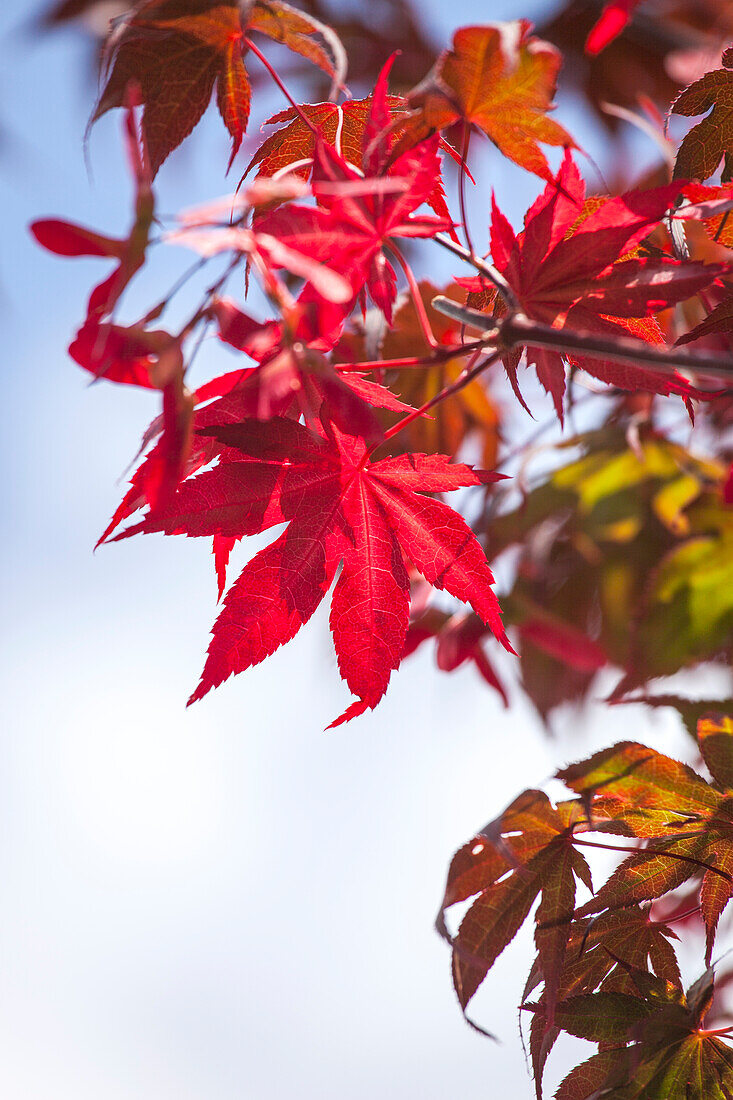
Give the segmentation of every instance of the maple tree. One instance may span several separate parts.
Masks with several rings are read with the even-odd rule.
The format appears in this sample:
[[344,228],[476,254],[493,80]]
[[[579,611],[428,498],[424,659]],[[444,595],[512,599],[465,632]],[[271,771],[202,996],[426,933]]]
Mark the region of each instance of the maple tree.
[[[150,533],[210,538],[221,606],[193,703],[291,640],[330,593],[330,626],[340,674],[353,697],[333,726],[377,707],[402,659],[430,644],[443,672],[470,663],[507,707],[522,692],[549,726],[562,705],[579,705],[601,690],[617,715],[629,705],[674,708],[688,732],[696,769],[636,742],[622,741],[556,773],[571,796],[558,802],[541,790],[526,790],[453,856],[437,926],[451,946],[455,992],[464,1014],[502,951],[534,914],[536,958],[520,999],[538,1098],[551,1051],[563,1031],[599,1047],[558,1085],[557,1100],[732,1100],[733,1032],[724,1002],[725,968],[716,962],[717,938],[733,892],[733,387],[733,130],[731,122],[733,3],[718,3],[712,30],[691,0],[568,2],[537,36],[526,20],[458,28],[442,52],[407,42],[408,65],[390,51],[413,24],[399,0],[388,5],[395,21],[382,42],[315,2],[294,6],[278,0],[139,0],[114,22],[102,46],[102,88],[91,121],[119,107],[135,194],[131,231],[123,239],[52,217],[31,226],[38,244],[62,257],[92,257],[115,265],[93,289],[68,353],[98,380],[160,391],[160,409],[143,436],[139,464],[99,543]],[[635,103],[619,92],[605,116],[640,128],[663,157],[654,170],[588,194],[580,145],[554,114],[557,83],[590,66],[613,97],[617,72],[641,63],[632,33],[652,12],[694,53],[682,60],[651,34],[644,45],[647,82]],[[166,219],[155,211],[156,173],[196,126],[213,98],[232,144],[227,170],[237,161],[265,80],[285,100],[247,160],[233,194]],[[469,225],[466,197],[478,141],[540,180],[540,189],[517,231],[485,189],[483,226]],[[142,315],[127,313],[126,292],[158,245],[184,246],[197,254],[196,263]],[[189,381],[197,348],[211,330],[238,365],[195,386]],[[717,699],[688,699],[673,677],[691,669],[718,671],[728,685]],[[161,322],[177,291],[197,277],[207,281],[195,309],[177,325]],[[229,560],[236,543],[281,528],[230,583]],[[357,69],[358,96],[349,92],[343,35],[372,43]],[[699,971],[686,989],[674,943],[684,933],[699,954]],[[98,8],[97,0],[71,0],[48,12],[51,25]],[[609,852],[619,863],[598,887],[593,850]],[[269,316],[256,317],[244,300],[253,281],[263,292]],[[313,103],[293,99],[290,77],[314,81]],[[430,256],[454,264],[449,285],[436,286]],[[695,34],[705,25],[716,56],[711,62]],[[549,420],[525,427],[547,398]],[[600,110],[599,79],[588,88],[590,105]],[[285,79],[282,47],[298,61]],[[506,579],[497,593],[493,563]]]

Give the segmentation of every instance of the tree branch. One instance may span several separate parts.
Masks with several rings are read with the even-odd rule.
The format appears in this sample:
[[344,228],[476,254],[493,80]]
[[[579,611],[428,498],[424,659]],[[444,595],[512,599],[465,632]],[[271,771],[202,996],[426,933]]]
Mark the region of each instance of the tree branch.
[[718,376],[727,380],[733,377],[733,356],[702,352],[694,353],[680,348],[656,346],[632,337],[620,336],[611,338],[584,331],[567,328],[559,329],[531,320],[519,311],[504,318],[493,318],[469,307],[462,306],[440,295],[432,300],[432,305],[438,312],[482,332],[486,345],[510,349],[519,346],[531,346],[553,350],[562,354],[581,355],[606,359],[643,368],[653,373],[668,377],[673,369],[678,369]]

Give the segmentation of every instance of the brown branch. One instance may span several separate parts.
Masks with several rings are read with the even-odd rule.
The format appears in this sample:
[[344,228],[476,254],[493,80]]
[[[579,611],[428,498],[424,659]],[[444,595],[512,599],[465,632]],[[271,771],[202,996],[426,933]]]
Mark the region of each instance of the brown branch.
[[469,307],[461,306],[447,298],[439,296],[431,301],[434,308],[441,313],[482,332],[486,344],[508,350],[520,346],[530,346],[554,350],[561,354],[584,355],[642,367],[652,373],[668,376],[673,369],[704,373],[730,379],[733,374],[733,356],[702,352],[694,353],[681,348],[652,345],[632,337],[620,336],[611,338],[584,331],[567,328],[559,329],[532,320],[520,312],[511,313],[505,318],[493,318]]

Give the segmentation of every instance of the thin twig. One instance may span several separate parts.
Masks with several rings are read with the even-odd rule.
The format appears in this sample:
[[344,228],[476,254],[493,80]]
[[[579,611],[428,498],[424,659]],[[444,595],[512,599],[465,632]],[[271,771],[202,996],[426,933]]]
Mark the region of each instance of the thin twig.
[[[385,432],[381,443],[392,438],[419,417],[423,415],[436,405],[459,391],[475,379],[478,375],[491,366],[499,359],[501,353],[497,351],[481,360],[476,366],[468,365],[466,369],[457,380],[445,388],[417,409],[408,414],[400,421]],[[480,354],[480,349],[475,352],[474,359]]]
[[405,275],[421,329],[428,344],[431,348],[438,348],[438,342],[434,336],[417,281],[411,268],[394,241],[389,240],[389,248],[399,263]]
[[319,137],[319,132],[317,129],[291,95],[274,68],[264,55],[252,41],[249,37],[245,36],[243,40],[245,46],[253,52],[265,67],[276,84],[298,115],[300,119],[312,133]]
[[340,373],[362,373],[380,370],[423,368],[427,368],[446,361],[483,350],[486,344],[482,339],[464,344],[438,346],[428,355],[422,357],[416,356],[389,359],[369,360],[358,363],[334,364],[335,370]]
[[482,274],[493,283],[501,295],[509,309],[514,311],[518,310],[518,303],[513,290],[502,274],[489,262],[480,258],[442,233],[437,233],[432,239],[448,250],[471,264]]
[[476,255],[469,229],[466,207],[465,192],[465,177],[467,169],[467,160],[470,143],[471,125],[464,120],[464,128],[459,181],[459,201],[461,217],[465,239],[473,262],[475,262]]

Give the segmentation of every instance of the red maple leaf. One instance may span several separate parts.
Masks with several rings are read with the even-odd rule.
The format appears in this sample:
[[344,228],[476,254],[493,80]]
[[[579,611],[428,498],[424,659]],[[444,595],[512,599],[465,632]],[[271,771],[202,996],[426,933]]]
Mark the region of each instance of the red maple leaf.
[[314,153],[313,190],[320,206],[313,208],[292,204],[258,220],[257,231],[274,236],[289,248],[299,249],[320,262],[335,266],[351,279],[355,293],[366,285],[373,299],[390,322],[396,293],[396,274],[383,249],[396,237],[430,237],[440,230],[452,228],[446,211],[438,218],[414,213],[424,203],[436,204],[436,195],[445,205],[440,186],[441,168],[437,134],[391,160],[390,112],[387,90],[388,63],[377,81],[362,135],[362,171],[348,163],[335,146],[316,140]]
[[[394,237],[431,237],[437,232],[451,227],[448,219],[417,215],[413,212],[427,201],[434,189],[436,174],[441,171],[436,136],[398,157],[389,169],[388,176],[405,183],[393,189],[375,188],[370,195],[369,185],[380,181],[364,180],[333,148],[322,143],[317,147],[313,189],[322,205],[316,208],[294,205],[284,207],[258,221],[258,230],[277,238],[289,248],[303,250],[321,263],[329,262],[350,278],[356,294],[365,285],[375,303],[390,321],[396,294],[396,274],[384,251]],[[356,185],[350,194],[348,184]]]
[[265,423],[252,420],[205,429],[203,434],[218,441],[219,464],[182,484],[172,504],[119,535],[158,532],[237,539],[286,522],[290,525],[278,539],[252,559],[229,590],[215,627],[201,681],[189,702],[194,702],[232,675],[258,663],[291,638],[312,615],[331,586],[339,565],[343,566],[333,594],[330,621],[340,672],[357,699],[333,725],[349,719],[377,705],[403,655],[409,615],[409,588],[406,559],[412,562],[431,584],[470,604],[507,647],[491,572],[482,549],[464,520],[443,502],[425,495],[495,481],[498,475],[450,461],[447,456],[411,454],[372,463],[364,441],[327,422],[323,439],[290,419],[275,418]]
[[303,414],[307,423],[315,422],[323,401],[327,401],[330,417],[346,430],[372,440],[381,437],[382,432],[371,406],[398,412],[409,412],[412,407],[400,401],[385,387],[351,373],[340,376],[319,350],[302,344],[296,323],[294,338],[290,339],[284,323],[273,321],[257,323],[229,300],[219,299],[212,304],[212,312],[217,319],[221,340],[244,352],[259,363],[257,368],[243,372],[241,387],[252,394],[252,404],[246,415],[262,419],[291,414],[294,405],[297,415]]
[[[494,202],[492,208],[491,247],[495,265],[510,285],[521,310],[530,318],[558,329],[580,330],[611,338],[632,335],[655,342],[663,342],[653,313],[688,298],[729,270],[726,264],[681,263],[668,257],[648,258],[637,256],[634,251],[663,216],[681,190],[678,184],[585,203],[585,186],[568,151],[554,183],[548,185],[527,213],[524,232],[518,237]],[[638,368],[596,358],[573,356],[571,361],[599,379],[624,389],[692,395],[696,394],[679,374],[665,377]],[[559,352],[527,347],[527,361],[535,365],[541,384],[551,393],[560,417],[565,384],[563,358]],[[519,354],[504,359],[515,389]]]
[[[265,140],[253,156],[244,175],[257,165],[257,179],[293,174],[307,180],[311,176],[318,137],[338,151],[347,163],[369,174],[379,174],[379,169],[386,169],[390,155],[409,122],[405,99],[386,94],[386,78],[392,63],[390,59],[375,86],[374,94],[362,100],[351,100],[341,104],[330,103],[304,104],[284,110],[268,119],[266,125],[282,123],[280,127]],[[426,201],[438,217],[449,217],[441,174],[435,176],[433,191]],[[379,122],[384,128],[381,141],[371,146],[378,132],[373,121],[375,104],[379,112]],[[460,161],[453,147],[441,138],[440,149]],[[375,149],[380,155],[380,163],[376,169],[373,162]],[[400,126],[400,115],[404,115],[406,122]],[[370,167],[364,162],[368,159],[372,162]]]

